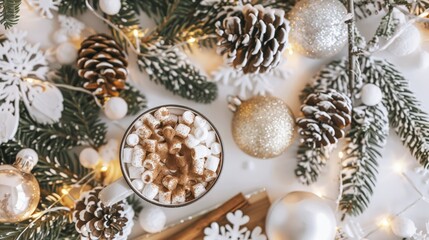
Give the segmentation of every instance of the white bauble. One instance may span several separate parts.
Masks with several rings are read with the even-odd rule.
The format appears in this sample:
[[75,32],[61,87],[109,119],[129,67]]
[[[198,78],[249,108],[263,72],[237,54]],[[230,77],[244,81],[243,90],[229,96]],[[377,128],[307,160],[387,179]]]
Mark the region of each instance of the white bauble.
[[374,106],[380,103],[382,99],[383,95],[381,89],[377,86],[373,84],[366,84],[362,87],[361,92],[361,99],[362,103],[368,106]]
[[117,97],[112,97],[105,103],[104,108],[104,112],[107,118],[111,119],[112,120],[117,120],[121,119],[126,116],[128,108],[128,106],[126,102],[123,98]]
[[429,53],[426,51],[422,51],[424,50],[420,51],[419,52],[417,56],[417,60],[416,67],[419,69],[425,69],[429,68]]
[[121,0],[100,0],[99,3],[100,9],[105,13],[109,15],[114,15],[118,14],[121,8]]
[[161,208],[157,207],[151,207],[147,206],[149,207],[144,207],[142,211],[139,214],[139,223],[142,228],[147,232],[152,233],[160,232],[165,227],[166,221],[166,216],[164,212]]
[[69,38],[66,31],[61,29],[56,31],[55,31],[53,35],[53,39],[55,43],[60,44],[64,42],[66,42],[70,39]]
[[100,157],[97,151],[94,149],[90,147],[89,147],[82,150],[79,156],[79,161],[83,167],[88,168],[93,168],[97,165],[100,158]]
[[395,236],[402,238],[408,238],[413,236],[416,232],[416,227],[413,221],[407,218],[403,217],[397,217],[392,221],[391,228],[392,232],[396,235]]
[[420,32],[419,31],[414,25],[410,25],[388,46],[387,50],[392,54],[396,56],[405,56],[410,54],[417,50],[420,46],[421,40]]
[[273,240],[301,240],[306,239],[311,240],[315,239],[320,240],[331,240],[335,238],[336,228],[336,219],[333,211],[327,202],[314,194],[306,192],[300,192],[291,192],[284,197],[272,204],[268,213],[266,220],[266,231],[268,239]]
[[98,150],[100,157],[103,162],[104,163],[108,163],[117,159],[118,159],[119,151],[119,142],[115,139],[109,139],[107,143],[99,148]]
[[36,151],[30,148],[26,148],[22,149],[17,153],[16,158],[17,161],[24,161],[28,164],[24,164],[30,166],[23,166],[25,167],[29,167],[30,169],[34,167],[37,164],[38,160],[38,155]]
[[77,50],[74,46],[74,45],[69,42],[63,42],[65,43],[61,43],[57,48],[55,54],[57,61],[61,64],[68,65],[66,64],[71,64],[75,62],[77,58]]

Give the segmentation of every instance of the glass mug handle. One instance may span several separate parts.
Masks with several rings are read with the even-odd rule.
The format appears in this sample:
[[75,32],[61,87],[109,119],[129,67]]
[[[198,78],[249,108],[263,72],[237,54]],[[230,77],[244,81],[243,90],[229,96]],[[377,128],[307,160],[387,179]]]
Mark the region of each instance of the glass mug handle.
[[110,184],[100,191],[99,196],[100,201],[106,206],[110,206],[120,201],[125,199],[129,196],[134,192],[130,187],[126,181],[124,177],[122,177]]

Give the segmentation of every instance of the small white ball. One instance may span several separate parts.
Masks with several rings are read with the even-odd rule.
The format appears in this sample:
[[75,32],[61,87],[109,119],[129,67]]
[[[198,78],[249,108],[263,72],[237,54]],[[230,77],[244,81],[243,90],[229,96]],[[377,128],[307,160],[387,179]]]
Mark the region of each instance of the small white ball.
[[380,88],[377,86],[373,84],[366,84],[362,87],[361,92],[361,102],[368,106],[374,106],[380,103],[382,99],[383,96]]
[[429,68],[429,53],[426,51],[419,51],[418,55],[417,56],[417,60],[416,67],[419,69],[425,69]]
[[141,191],[143,189],[144,185],[143,181],[139,179],[135,179],[132,181],[132,185],[138,190]]
[[421,42],[421,38],[419,30],[413,25],[410,25],[402,32],[400,36],[399,36],[388,46],[387,50],[392,54],[396,56],[404,56],[408,55],[412,53],[419,48]]
[[100,0],[99,3],[100,9],[105,13],[109,15],[113,15],[118,14],[121,8],[121,1],[119,0]]
[[127,137],[126,142],[129,146],[133,147],[137,145],[139,141],[139,136],[136,134],[129,134]]
[[94,149],[90,147],[89,147],[82,150],[79,156],[79,161],[83,167],[88,168],[93,168],[97,165],[100,158],[100,157],[97,151]]
[[111,97],[104,105],[104,112],[107,118],[111,119],[112,120],[117,120],[121,119],[126,116],[128,108],[127,102],[122,98],[120,97]]
[[166,223],[166,216],[164,212],[161,208],[157,207],[144,207],[142,211],[140,212],[139,217],[139,223],[142,228],[147,232],[150,233],[154,233],[162,231]]
[[60,44],[64,42],[66,42],[70,39],[69,38],[66,31],[61,29],[56,31],[55,31],[53,35],[53,39],[55,43]]
[[55,54],[56,58],[60,64],[71,64],[75,62],[77,58],[77,50],[74,46],[74,45],[68,42],[63,42],[65,43],[61,43],[56,49]]
[[403,238],[408,238],[413,236],[416,232],[416,227],[413,221],[407,218],[403,217],[397,217],[392,221],[391,228],[392,232],[398,237]]

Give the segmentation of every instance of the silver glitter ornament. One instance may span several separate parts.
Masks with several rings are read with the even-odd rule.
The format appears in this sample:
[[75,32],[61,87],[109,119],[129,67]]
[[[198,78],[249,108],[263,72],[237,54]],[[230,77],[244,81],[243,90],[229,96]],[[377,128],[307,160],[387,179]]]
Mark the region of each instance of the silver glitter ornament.
[[276,157],[283,153],[290,144],[294,133],[294,118],[291,111],[284,101],[278,98],[270,96],[257,96],[245,101],[241,101],[238,97],[229,97],[229,108],[235,113],[232,122],[232,134],[234,140],[240,149],[251,156],[264,159]]
[[347,27],[345,22],[347,11],[344,5],[339,0],[300,0],[294,7],[289,14],[289,18],[291,26],[290,39],[292,49],[310,58],[323,58],[332,56],[341,51],[347,41]]

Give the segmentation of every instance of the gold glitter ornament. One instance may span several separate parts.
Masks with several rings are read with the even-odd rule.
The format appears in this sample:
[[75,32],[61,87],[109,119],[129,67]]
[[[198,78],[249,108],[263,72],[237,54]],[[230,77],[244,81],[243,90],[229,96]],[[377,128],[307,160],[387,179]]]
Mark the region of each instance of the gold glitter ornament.
[[344,5],[339,0],[302,0],[297,2],[289,14],[289,19],[291,27],[291,30],[289,39],[293,50],[311,58],[324,58],[332,56],[336,54],[342,50],[347,41],[347,27],[345,21],[347,15],[347,11]]
[[294,118],[292,113],[284,101],[276,97],[270,96],[257,96],[250,99],[243,101],[237,97],[229,97],[229,107],[234,113],[232,124],[232,134],[234,140],[240,149],[251,156],[264,159],[273,158],[282,154],[291,143],[294,131]]

